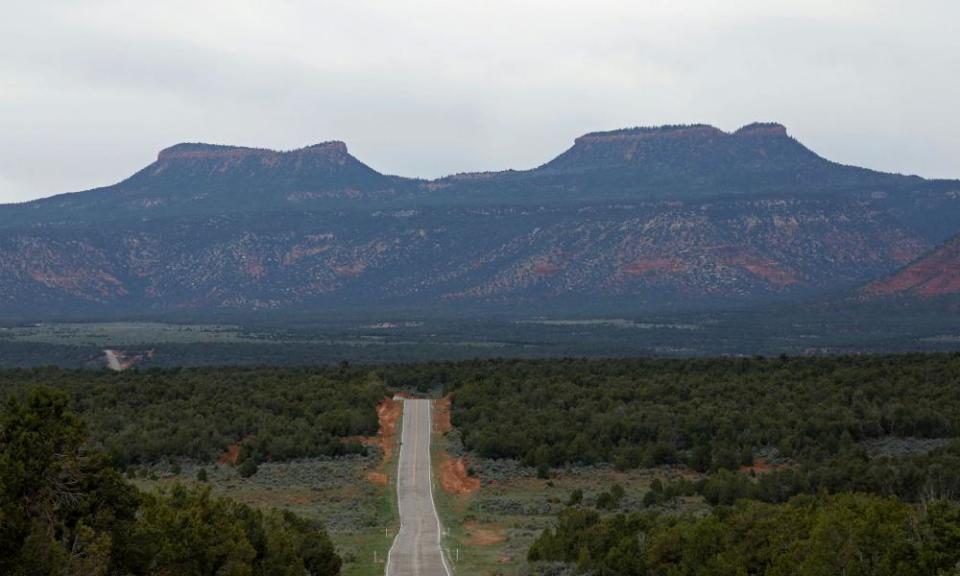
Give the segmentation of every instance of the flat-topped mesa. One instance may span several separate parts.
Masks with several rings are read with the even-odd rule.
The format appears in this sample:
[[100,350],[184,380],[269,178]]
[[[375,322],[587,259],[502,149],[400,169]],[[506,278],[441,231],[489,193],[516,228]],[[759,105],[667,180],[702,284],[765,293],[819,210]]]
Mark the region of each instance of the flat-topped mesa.
[[299,196],[314,195],[321,191],[329,195],[331,190],[386,190],[391,186],[386,177],[349,154],[345,143],[341,141],[327,141],[296,149],[283,151],[270,149],[197,143],[183,143],[166,148],[158,154],[157,161],[133,176],[133,181],[138,188],[166,186],[158,182],[169,182],[171,187],[180,190],[185,182],[206,187],[207,193],[222,186],[224,195],[235,196],[237,189],[267,191],[283,196],[282,190]]
[[268,196],[310,198],[357,195],[358,191],[381,192],[390,189],[393,184],[384,176],[348,153],[347,145],[341,141],[327,141],[296,149],[283,151],[270,149],[197,143],[181,143],[162,150],[158,155],[157,161],[131,177],[131,184],[139,190],[170,188],[164,197],[169,199],[170,193],[189,192],[192,187],[203,186],[207,195],[216,196],[218,189],[224,197],[236,198],[239,190],[255,191],[259,201]]
[[252,157],[257,157],[269,160],[274,160],[282,156],[320,155],[333,159],[345,158],[349,156],[346,144],[341,141],[329,141],[290,151],[278,151],[268,149],[198,143],[181,143],[159,151],[157,162],[184,159],[232,159]]
[[788,137],[787,130],[784,125],[777,123],[769,123],[755,122],[742,127],[733,133],[734,136],[749,137],[763,136],[782,137]]
[[588,144],[606,142],[652,140],[666,139],[701,138],[714,138],[728,134],[712,126],[703,124],[693,124],[691,125],[669,125],[658,127],[639,127],[589,133],[575,139],[575,144]]
[[750,137],[763,136],[788,137],[786,126],[778,123],[762,122],[756,122],[744,126],[732,133],[728,133],[713,126],[705,124],[677,125],[668,125],[657,127],[638,127],[589,133],[575,139],[575,144],[589,144],[607,142],[630,141],[644,141],[686,139],[694,140],[703,139],[714,139],[726,137]]
[[335,140],[333,141],[328,141],[316,144],[288,152],[292,154],[313,154],[336,155],[348,155],[348,150],[346,144],[342,141]]
[[181,159],[231,158],[274,154],[272,150],[199,143],[180,143],[162,150],[158,153],[157,162]]
[[638,127],[586,134],[576,139],[572,147],[539,169],[548,173],[627,169],[633,172],[647,170],[651,177],[668,178],[710,177],[720,173],[730,174],[735,170],[754,173],[761,166],[791,166],[795,172],[797,163],[814,161],[812,153],[787,135],[786,127],[776,123],[751,123],[731,133],[706,124],[672,125],[657,127]]

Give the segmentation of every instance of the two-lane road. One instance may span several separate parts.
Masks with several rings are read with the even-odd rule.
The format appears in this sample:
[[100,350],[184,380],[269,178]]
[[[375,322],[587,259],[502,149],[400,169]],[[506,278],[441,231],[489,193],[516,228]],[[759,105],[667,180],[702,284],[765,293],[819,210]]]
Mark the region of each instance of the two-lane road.
[[402,430],[397,479],[397,488],[401,526],[390,550],[386,566],[386,576],[452,576],[442,552],[440,539],[441,531],[439,518],[434,505],[432,489],[430,448],[432,424],[431,401],[406,399],[404,403]]

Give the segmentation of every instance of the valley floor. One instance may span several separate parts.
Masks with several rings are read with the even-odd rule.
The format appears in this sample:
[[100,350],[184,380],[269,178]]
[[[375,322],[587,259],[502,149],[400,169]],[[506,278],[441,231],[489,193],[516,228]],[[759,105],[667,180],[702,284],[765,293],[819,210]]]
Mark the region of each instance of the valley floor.
[[936,307],[853,307],[799,307],[727,312],[640,315],[624,313],[599,316],[556,314],[478,319],[385,315],[360,319],[311,321],[294,324],[274,323],[166,323],[150,322],[52,323],[0,325],[0,367],[60,366],[74,368],[130,368],[227,365],[300,365],[333,364],[345,359],[361,363],[407,362],[491,358],[635,357],[776,356],[783,354],[795,356],[960,350],[960,334],[953,314]]

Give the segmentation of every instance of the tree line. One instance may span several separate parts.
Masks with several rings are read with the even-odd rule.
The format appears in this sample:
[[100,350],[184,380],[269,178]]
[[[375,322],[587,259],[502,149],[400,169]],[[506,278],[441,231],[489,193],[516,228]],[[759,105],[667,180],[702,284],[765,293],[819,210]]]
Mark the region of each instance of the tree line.
[[935,499],[957,500],[960,496],[960,441],[956,441],[928,452],[898,456],[890,455],[870,457],[862,449],[852,448],[824,461],[810,461],[754,475],[721,469],[696,480],[681,479],[671,482],[654,482],[652,489],[644,497],[647,505],[669,502],[678,497],[700,495],[711,505],[729,505],[741,499],[749,499],[772,503],[782,503],[799,494],[827,494],[856,492],[895,497],[905,502],[920,503]]
[[365,451],[362,445],[343,441],[351,436],[376,434],[378,426],[376,406],[388,392],[380,379],[367,369],[343,367],[295,368],[223,368],[155,369],[117,373],[99,371],[50,368],[0,370],[0,394],[23,394],[29,387],[42,384],[64,391],[72,407],[88,425],[92,444],[106,453],[115,465],[122,467],[179,458],[211,462],[234,444],[240,444],[240,457],[255,462],[322,456],[335,456]]
[[529,549],[528,558],[532,562],[554,561],[575,565],[580,572],[602,576],[737,576],[748,574],[779,576],[842,574],[849,576],[952,576],[960,566],[960,506],[943,501],[930,502],[921,507],[910,506],[894,498],[863,494],[801,495],[779,505],[741,499],[735,505],[718,507],[706,516],[656,514],[652,512],[605,515],[594,509],[576,506],[561,512],[556,527],[545,530]]
[[[562,360],[558,361],[481,361],[440,366],[419,376],[420,381],[441,382],[452,397],[452,422],[462,431],[465,447],[486,458],[514,458],[537,467],[555,467],[570,464],[612,463],[623,469],[680,463],[702,473],[750,465],[759,450],[773,450],[782,458],[797,462],[822,462],[866,440],[887,437],[960,438],[960,354],[913,354],[899,355],[804,358]],[[415,383],[415,367],[395,378]]]
[[100,452],[88,448],[85,424],[70,410],[67,394],[47,388],[32,388],[20,399],[11,396],[0,417],[0,575],[74,575],[95,576],[111,574],[208,576],[293,575],[332,576],[339,573],[341,562],[322,526],[285,512],[262,512],[226,498],[213,497],[208,488],[189,489],[179,485],[158,493],[143,493],[124,480]]

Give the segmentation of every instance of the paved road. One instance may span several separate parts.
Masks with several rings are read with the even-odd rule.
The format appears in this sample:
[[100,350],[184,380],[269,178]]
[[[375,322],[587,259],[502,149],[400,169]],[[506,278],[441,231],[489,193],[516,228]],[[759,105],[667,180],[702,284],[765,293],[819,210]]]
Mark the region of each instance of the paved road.
[[406,399],[404,405],[397,487],[401,526],[389,554],[386,569],[386,576],[452,576],[440,548],[440,523],[433,501],[430,458],[430,447],[432,423],[432,408],[430,400],[414,400]]

